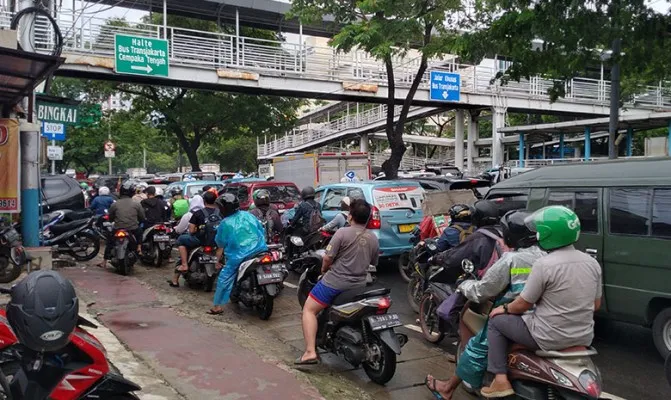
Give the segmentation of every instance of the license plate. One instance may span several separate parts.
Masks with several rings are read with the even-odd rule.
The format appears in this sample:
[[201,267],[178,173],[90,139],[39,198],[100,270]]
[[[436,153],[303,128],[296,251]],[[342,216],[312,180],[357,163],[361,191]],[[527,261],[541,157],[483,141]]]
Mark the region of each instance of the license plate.
[[398,314],[384,314],[382,315],[377,315],[368,317],[368,321],[373,331],[377,331],[397,327],[403,325]]
[[216,257],[212,256],[204,255],[199,257],[199,262],[202,263],[216,263]]
[[284,275],[282,272],[272,272],[268,273],[259,273],[258,272],[257,277],[259,284],[260,285],[270,284],[273,283],[279,283],[283,281]]
[[155,235],[154,237],[154,241],[157,242],[168,242],[170,239],[171,238],[167,235]]
[[399,233],[408,233],[413,231],[413,230],[416,226],[416,224],[403,224],[399,225]]

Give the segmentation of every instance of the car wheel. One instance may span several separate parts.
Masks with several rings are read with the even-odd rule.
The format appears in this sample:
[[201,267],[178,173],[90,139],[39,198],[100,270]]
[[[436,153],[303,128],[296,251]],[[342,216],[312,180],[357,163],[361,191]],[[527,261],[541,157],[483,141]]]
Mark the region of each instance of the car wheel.
[[661,356],[665,359],[671,354],[671,308],[667,308],[663,310],[655,317],[652,328],[652,334],[655,345]]

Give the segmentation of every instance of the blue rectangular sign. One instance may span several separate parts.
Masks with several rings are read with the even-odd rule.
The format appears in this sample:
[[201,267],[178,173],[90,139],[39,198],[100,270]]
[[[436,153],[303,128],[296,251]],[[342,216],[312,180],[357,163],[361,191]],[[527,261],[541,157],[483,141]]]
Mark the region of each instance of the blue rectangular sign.
[[47,122],[42,122],[41,135],[49,140],[60,141],[65,141],[65,125],[61,123]]
[[430,100],[456,102],[460,101],[460,74],[440,71],[430,71]]

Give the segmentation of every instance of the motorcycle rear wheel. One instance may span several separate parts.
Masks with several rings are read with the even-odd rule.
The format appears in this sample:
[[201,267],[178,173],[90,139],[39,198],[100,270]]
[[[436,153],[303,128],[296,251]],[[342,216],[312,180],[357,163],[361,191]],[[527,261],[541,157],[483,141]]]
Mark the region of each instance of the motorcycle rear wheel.
[[410,259],[410,253],[404,253],[399,256],[398,261],[398,267],[400,275],[404,281],[409,283],[411,281],[411,277],[413,272],[413,267],[412,263]]
[[0,283],[8,283],[13,281],[18,278],[22,271],[22,267],[14,264],[10,261],[8,257],[4,256],[0,256]]
[[265,291],[265,289],[261,289],[263,290],[263,301],[261,305],[256,305],[256,310],[261,320],[268,320],[272,314],[273,309],[274,305],[274,298]]
[[375,345],[380,349],[380,357],[375,364],[368,362],[363,362],[363,368],[367,376],[374,382],[380,385],[384,385],[392,379],[395,373],[396,367],[396,354],[386,345],[378,340],[377,339]]
[[423,293],[421,293],[421,286],[422,284],[420,276],[415,273],[410,281],[407,286],[406,294],[408,302],[411,308],[415,313],[419,313],[421,300]]
[[[87,261],[91,260],[97,256],[99,252],[100,248],[100,241],[97,235],[91,232],[83,231],[78,234],[75,238],[76,241],[79,242],[81,238],[91,242],[91,246],[93,247],[93,251],[89,253],[85,253],[84,255],[80,255],[73,251],[69,251],[69,253],[75,260],[80,261]],[[87,251],[89,248],[87,245]]]
[[[435,304],[433,297],[428,293],[423,296],[420,304],[419,319],[420,328],[422,329],[422,334],[427,341],[434,344],[441,342],[446,334],[440,331],[439,322],[437,312],[438,304]],[[437,328],[437,332],[433,330]]]

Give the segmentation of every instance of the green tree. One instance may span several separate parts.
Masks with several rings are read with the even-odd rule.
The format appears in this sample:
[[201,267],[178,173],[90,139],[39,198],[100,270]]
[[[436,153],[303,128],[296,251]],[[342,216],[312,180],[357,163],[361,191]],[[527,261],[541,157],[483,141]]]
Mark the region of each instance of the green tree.
[[[446,16],[454,15],[462,9],[461,0],[354,0],[350,1],[330,0],[293,0],[291,14],[299,18],[305,23],[320,21],[326,15],[332,15],[336,25],[342,26],[341,31],[335,35],[330,43],[336,49],[347,52],[356,49],[365,50],[380,61],[384,62],[388,87],[386,135],[392,152],[390,158],[382,164],[382,168],[388,177],[396,178],[398,169],[406,148],[402,139],[404,128],[411,103],[427,68],[429,59],[446,54],[454,34],[446,23]],[[396,90],[395,64],[409,62],[404,58],[413,49],[420,53],[419,66],[414,75],[400,114],[396,123],[394,123],[394,110]]]

